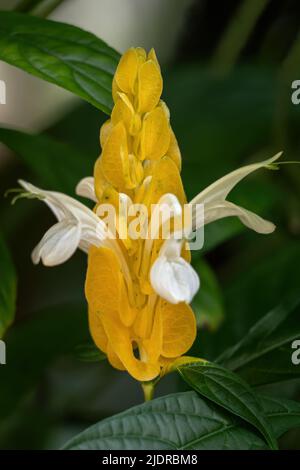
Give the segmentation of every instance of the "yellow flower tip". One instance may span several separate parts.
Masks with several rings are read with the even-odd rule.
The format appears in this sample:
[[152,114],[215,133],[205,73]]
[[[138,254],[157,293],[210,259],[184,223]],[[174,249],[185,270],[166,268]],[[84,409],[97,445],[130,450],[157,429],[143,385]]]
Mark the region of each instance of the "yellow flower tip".
[[134,48],[130,48],[123,54],[119,62],[115,75],[114,79],[117,86],[120,90],[126,93],[130,94],[134,93],[134,87],[139,65],[141,55],[138,50]]
[[160,70],[160,65],[158,61],[156,53],[154,48],[151,48],[151,49],[148,54],[147,58],[150,60],[151,60],[155,63],[156,63],[157,66]]

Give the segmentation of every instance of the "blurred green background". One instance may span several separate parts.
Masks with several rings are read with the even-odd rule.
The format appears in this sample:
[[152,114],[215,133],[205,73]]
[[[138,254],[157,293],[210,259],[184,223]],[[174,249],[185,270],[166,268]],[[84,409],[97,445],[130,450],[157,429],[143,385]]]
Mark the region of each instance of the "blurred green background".
[[[93,423],[143,401],[138,385],[127,374],[115,371],[104,362],[83,361],[77,346],[89,342],[83,289],[87,257],[79,252],[64,265],[52,269],[31,265],[30,252],[54,220],[48,209],[36,201],[20,201],[14,206],[2,196],[7,189],[16,187],[19,177],[41,186],[73,194],[78,179],[92,174],[93,163],[99,154],[99,129],[106,116],[90,105],[73,98],[66,92],[57,92],[56,88],[0,63],[0,79],[9,76],[7,104],[0,107],[0,141],[8,145],[0,148],[0,229],[14,263],[17,276],[17,308],[15,321],[4,336],[7,347],[7,365],[0,367],[0,449],[33,449],[58,448],[69,438]],[[228,172],[246,163],[264,159],[283,149],[285,161],[299,160],[300,132],[300,107],[291,103],[291,83],[300,78],[300,4],[297,0],[191,1],[152,0],[72,1],[65,0],[50,15],[57,20],[68,21],[93,31],[121,52],[130,46],[154,47],[163,67],[164,85],[163,97],[171,110],[171,121],[181,148],[183,159],[183,178],[188,198],[195,195],[208,184]],[[246,230],[237,220],[227,218],[206,228],[204,251],[193,254],[194,266],[199,270],[202,286],[193,303],[200,330],[192,352],[212,360],[227,347],[244,336],[255,321],[290,295],[300,285],[300,166],[284,164],[279,171],[261,171],[244,181],[232,194],[231,199],[275,222],[278,228],[271,236],[263,236]],[[267,387],[269,393],[300,399],[300,380],[296,379]],[[157,395],[183,390],[185,386],[177,376],[169,376],[157,387]],[[10,126],[43,134],[33,148],[26,134],[17,136],[5,128]],[[285,448],[300,448],[300,432],[292,431],[282,439],[281,446]],[[12,2],[0,2],[0,9],[12,8]]]

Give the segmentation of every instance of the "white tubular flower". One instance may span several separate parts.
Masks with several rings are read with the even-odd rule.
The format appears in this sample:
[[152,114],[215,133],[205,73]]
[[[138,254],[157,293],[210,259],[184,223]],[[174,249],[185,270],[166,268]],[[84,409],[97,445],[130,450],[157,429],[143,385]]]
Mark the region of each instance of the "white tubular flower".
[[272,233],[275,228],[274,224],[261,218],[252,212],[245,209],[226,200],[229,193],[241,180],[254,171],[267,166],[278,160],[282,152],[269,159],[259,163],[247,165],[224,176],[209,186],[197,195],[190,203],[196,210],[193,219],[194,230],[199,228],[196,224],[197,204],[204,204],[204,225],[222,218],[232,216],[236,216],[249,228],[259,233],[266,234]]
[[181,257],[182,241],[173,239],[165,241],[158,257],[152,266],[150,273],[150,278],[152,286],[156,292],[156,293],[169,302],[175,304],[182,302],[190,303],[201,285],[197,274],[189,263]]
[[[182,208],[176,196],[170,193],[167,193],[161,197],[151,214],[151,219],[150,224],[144,246],[143,253],[141,260],[144,272],[148,273],[148,269],[150,268],[151,255],[154,242],[154,240],[158,238],[159,231],[164,228],[165,225],[167,225],[167,234],[170,238],[171,233],[168,233],[168,228],[170,228],[170,221],[173,217],[174,220],[182,216]],[[156,289],[150,279],[153,288]]]
[[43,200],[52,211],[58,220],[58,223],[51,227],[44,236],[32,253],[32,260],[36,265],[41,260],[45,266],[54,266],[63,263],[71,257],[78,247],[87,253],[91,245],[99,246],[104,243],[107,236],[105,224],[96,216],[93,211],[74,199],[61,193],[43,190],[32,185],[20,179],[19,183],[27,192]]

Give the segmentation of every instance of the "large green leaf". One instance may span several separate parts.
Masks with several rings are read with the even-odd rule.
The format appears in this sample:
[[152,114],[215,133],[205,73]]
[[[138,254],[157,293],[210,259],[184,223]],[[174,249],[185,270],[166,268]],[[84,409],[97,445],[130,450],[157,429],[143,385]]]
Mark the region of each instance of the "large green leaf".
[[93,170],[93,160],[84,153],[70,146],[57,141],[45,135],[33,135],[20,131],[4,128],[0,128],[0,141],[19,155],[38,177],[38,185],[43,185],[52,190],[59,190],[70,194],[74,194],[76,185],[81,178],[92,174]]
[[269,444],[271,448],[276,448],[276,442],[270,425],[266,419],[255,395],[251,388],[237,375],[217,364],[209,363],[193,363],[177,368],[180,374],[186,382],[200,394],[251,424],[259,430]]
[[15,271],[14,266],[7,247],[0,233],[0,338],[2,337],[6,330],[12,322],[14,318],[15,313],[16,301],[16,284],[17,284]]
[[196,315],[197,323],[199,327],[203,326],[213,330],[217,329],[222,321],[224,315],[222,293],[217,279],[213,271],[207,263],[202,259],[198,259],[193,264],[195,269],[199,275],[201,284],[200,289],[193,300],[192,307]]
[[[166,396],[132,408],[122,413],[104,420],[89,428],[68,442],[64,449],[101,450],[111,449],[116,450],[145,449],[150,450],[179,449],[210,449],[223,450],[236,449],[245,450],[267,448],[264,440],[236,417],[210,402],[206,402],[194,392],[186,392]],[[263,396],[261,403],[277,438],[289,429],[300,425],[300,404],[286,401],[281,402]]]
[[300,307],[300,292],[298,291],[276,308],[272,310],[254,325],[243,339],[234,346],[225,351],[219,358],[218,361],[232,370],[236,371],[253,385],[260,385],[300,377],[300,370],[299,366],[293,364],[291,358],[293,351],[291,347],[293,340],[300,338],[300,325],[299,321]]
[[94,35],[71,25],[38,18],[36,17],[19,13],[1,11],[0,16],[0,59],[36,76],[66,89],[86,100],[98,108],[109,114],[112,107],[111,87],[112,79],[119,57],[118,53]]
[[282,435],[287,431],[291,429],[300,427],[300,403],[291,400],[285,399],[280,399],[263,395],[259,395],[260,402],[263,409],[265,413],[273,428],[276,438],[278,438]]
[[38,312],[28,320],[17,326],[9,332],[6,340],[7,354],[7,365],[1,368],[0,381],[0,418],[2,419],[15,410],[20,401],[24,397],[32,390],[54,360],[63,355],[68,354],[73,355],[75,346],[87,340],[89,336],[85,311],[85,306],[78,304],[72,305],[62,305]]

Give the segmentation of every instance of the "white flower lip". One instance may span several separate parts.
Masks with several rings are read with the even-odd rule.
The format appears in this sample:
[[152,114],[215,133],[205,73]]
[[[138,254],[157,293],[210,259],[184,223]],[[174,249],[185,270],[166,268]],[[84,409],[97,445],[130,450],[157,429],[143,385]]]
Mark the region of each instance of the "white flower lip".
[[101,220],[95,215],[93,211],[74,199],[64,194],[56,192],[42,190],[20,179],[19,184],[27,191],[38,196],[42,197],[44,201],[52,211],[59,222],[50,228],[33,251],[32,256],[33,261],[36,265],[40,260],[47,266],[54,266],[62,263],[68,260],[74,253],[78,247],[87,252],[91,245],[100,246],[105,239],[105,226],[102,226]]
[[190,303],[200,286],[199,277],[190,264],[180,256],[182,243],[174,239],[172,240],[168,240],[164,243],[159,256],[154,263],[150,272],[150,278],[152,286],[156,292],[156,293],[169,302],[175,304],[182,302]]
[[38,264],[41,259],[45,266],[54,266],[62,263],[68,260],[74,253],[78,247],[81,236],[81,228],[80,224],[73,220],[66,219],[52,226],[46,233],[40,242],[32,252],[32,260],[34,264]]

